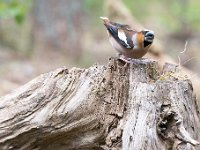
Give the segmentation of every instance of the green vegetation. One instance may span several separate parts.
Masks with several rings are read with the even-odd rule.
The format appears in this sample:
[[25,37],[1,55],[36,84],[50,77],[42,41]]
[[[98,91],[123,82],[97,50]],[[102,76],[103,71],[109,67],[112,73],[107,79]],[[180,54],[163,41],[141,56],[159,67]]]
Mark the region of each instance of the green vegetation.
[[176,0],[178,1],[170,0],[163,0],[165,1],[153,0],[149,1],[145,0],[139,0],[141,1],[135,0],[123,0],[126,5],[130,10],[134,16],[142,22],[149,18],[150,17],[154,19],[152,20],[161,25],[166,29],[168,29],[173,32],[179,30],[185,26],[186,24],[190,26],[190,28],[200,31],[200,16],[199,18],[200,10],[200,1],[198,0]]
[[[123,1],[128,8],[129,8],[132,13],[138,20],[142,22],[149,18],[149,17],[153,18],[153,20],[161,25],[170,31],[175,31],[180,30],[181,26],[187,24],[192,28],[196,29],[200,31],[200,16],[199,18],[200,11],[199,6],[200,8],[200,1],[198,0],[176,0],[178,1],[170,0],[163,0],[165,1],[153,0],[149,1],[145,0],[123,0]],[[27,13],[30,9],[32,2],[35,2],[32,0],[1,0],[0,3],[0,19],[10,18],[14,18],[17,23],[20,24],[23,22]],[[103,15],[103,5],[104,1],[102,0],[85,0],[85,8],[92,18],[92,20],[96,20],[96,17]]]
[[26,15],[30,8],[31,4],[31,1],[33,0],[1,0],[0,3],[0,19],[13,18],[15,19],[16,23],[21,24],[24,20]]
[[102,10],[103,5],[104,1],[102,0],[93,1],[95,0],[85,0],[85,5],[86,9],[91,11],[95,13],[100,13]]

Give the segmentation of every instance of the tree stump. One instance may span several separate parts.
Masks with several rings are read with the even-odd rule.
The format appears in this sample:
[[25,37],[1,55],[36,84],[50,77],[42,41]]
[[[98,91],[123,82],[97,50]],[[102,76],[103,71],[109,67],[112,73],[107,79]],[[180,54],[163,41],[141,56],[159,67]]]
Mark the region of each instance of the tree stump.
[[64,67],[48,73],[43,74],[16,90],[12,93],[0,98],[0,150],[15,149],[53,150],[57,149],[62,150],[115,150],[119,149],[128,150],[164,150],[173,149],[180,150],[185,149],[190,150],[199,149],[200,133],[200,121],[196,101],[191,83],[186,77],[181,77],[177,66],[170,64],[165,65],[162,74],[157,69],[157,62],[152,60],[141,60],[141,63],[137,65],[131,64],[123,64],[119,61],[111,58],[107,66],[103,66],[95,65],[87,69],[73,68],[69,70]]

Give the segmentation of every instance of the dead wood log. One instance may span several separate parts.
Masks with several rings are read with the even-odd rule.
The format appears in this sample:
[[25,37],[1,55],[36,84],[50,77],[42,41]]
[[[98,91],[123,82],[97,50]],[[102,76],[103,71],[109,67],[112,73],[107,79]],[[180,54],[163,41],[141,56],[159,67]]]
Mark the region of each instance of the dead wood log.
[[43,74],[16,90],[12,93],[0,98],[0,150],[15,149],[32,149],[36,150],[43,149],[53,150],[58,149],[69,149],[78,150],[83,149],[88,150],[92,149],[99,150],[103,149],[106,150],[110,149],[137,150],[164,150],[173,149],[180,150],[185,149],[190,150],[199,149],[198,145],[200,138],[200,125],[199,114],[191,83],[188,79],[180,78],[176,75],[177,70],[177,66],[169,64],[165,64],[162,75],[157,70],[158,64],[156,61],[148,60],[142,60],[143,62],[137,65],[124,65],[114,59],[111,58],[107,66],[101,66],[95,65],[87,69],[72,68],[70,71],[65,68],[61,68],[51,72]]

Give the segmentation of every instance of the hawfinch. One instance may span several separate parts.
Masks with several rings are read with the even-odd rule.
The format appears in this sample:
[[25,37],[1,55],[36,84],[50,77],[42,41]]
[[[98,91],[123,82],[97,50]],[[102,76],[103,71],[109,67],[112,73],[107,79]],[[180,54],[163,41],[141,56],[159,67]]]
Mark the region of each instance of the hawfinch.
[[129,26],[128,25],[124,25],[112,22],[106,17],[100,17],[103,21],[104,24],[107,29],[109,38],[109,40],[114,49],[117,51],[119,56],[123,55],[124,56],[127,58],[132,59],[137,59],[142,57],[146,54],[154,39],[154,32],[149,30],[136,31]]

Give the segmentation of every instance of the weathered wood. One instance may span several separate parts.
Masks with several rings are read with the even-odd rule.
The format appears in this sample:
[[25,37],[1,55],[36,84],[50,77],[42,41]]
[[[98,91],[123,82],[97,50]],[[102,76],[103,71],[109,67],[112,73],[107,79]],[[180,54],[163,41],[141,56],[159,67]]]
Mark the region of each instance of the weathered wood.
[[92,149],[114,149],[133,150],[141,149],[156,150],[175,149],[179,150],[186,149],[199,149],[198,145],[200,138],[200,127],[199,112],[197,112],[196,100],[193,94],[192,86],[189,80],[178,76],[176,66],[170,64],[166,64],[162,74],[158,73],[157,62],[150,60],[141,60],[141,64],[135,65],[124,64],[111,58],[107,66],[101,66],[95,65],[87,69],[73,68],[69,70],[62,68],[56,70],[39,76],[25,85],[19,88],[12,93],[0,98],[0,149],[46,149],[50,150],[59,149],[83,149],[87,150]]

